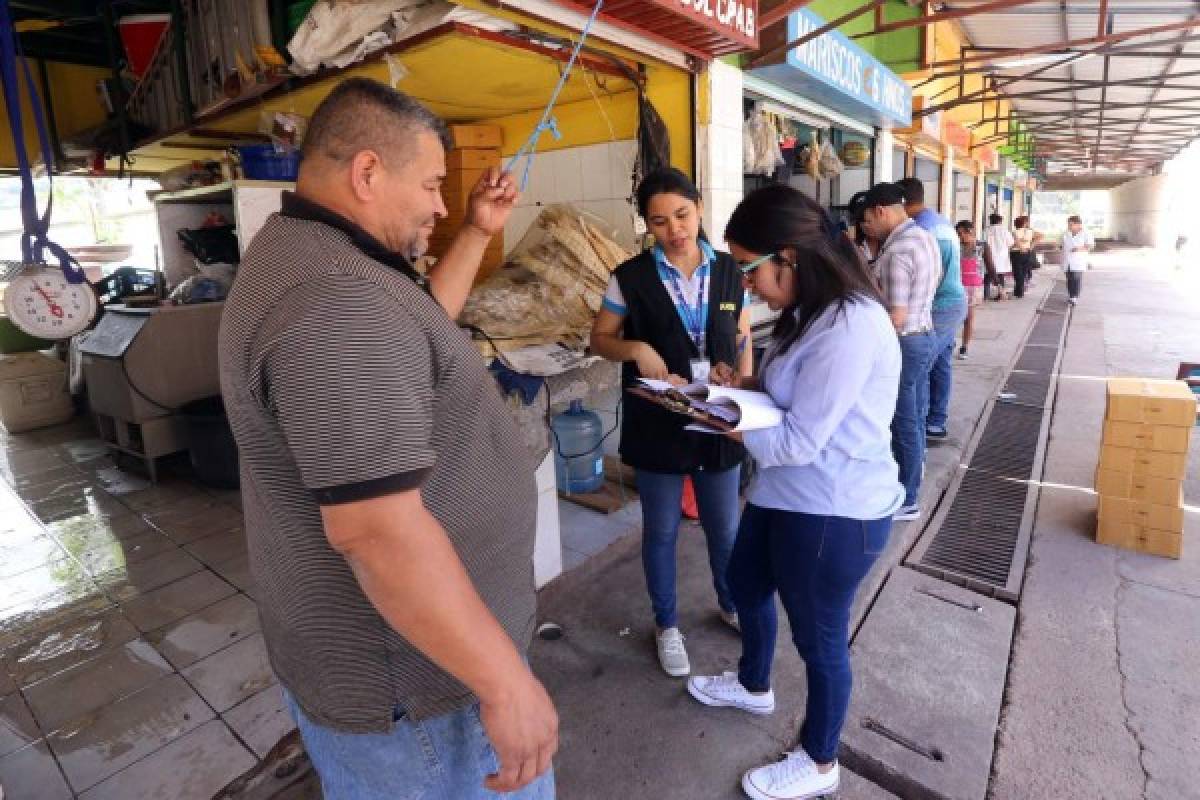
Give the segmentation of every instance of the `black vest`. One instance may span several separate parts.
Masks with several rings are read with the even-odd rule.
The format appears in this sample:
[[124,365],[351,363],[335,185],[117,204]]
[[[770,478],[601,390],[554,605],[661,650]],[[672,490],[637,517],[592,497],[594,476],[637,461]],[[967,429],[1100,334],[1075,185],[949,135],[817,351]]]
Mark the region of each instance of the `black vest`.
[[[620,451],[623,461],[634,468],[663,473],[682,474],[697,470],[724,470],[742,463],[744,447],[727,437],[686,431],[687,419],[627,393],[624,397]],[[662,358],[670,372],[691,380],[690,361],[701,356],[688,333],[670,295],[659,276],[653,252],[648,250],[619,266],[614,273],[627,306],[622,328],[625,340],[647,342]],[[740,272],[732,256],[720,252],[710,270],[705,355],[710,363],[736,364],[738,327],[744,297]],[[635,361],[628,361],[622,367],[622,386],[633,386],[640,375]]]

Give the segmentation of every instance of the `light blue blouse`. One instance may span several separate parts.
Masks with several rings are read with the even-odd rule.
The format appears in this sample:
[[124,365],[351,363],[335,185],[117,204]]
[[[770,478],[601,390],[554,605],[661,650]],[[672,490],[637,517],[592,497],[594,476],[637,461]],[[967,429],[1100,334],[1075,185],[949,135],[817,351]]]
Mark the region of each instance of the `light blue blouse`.
[[891,319],[881,305],[868,298],[857,298],[839,310],[836,305],[822,313],[787,350],[779,353],[774,345],[767,352],[761,385],[786,413],[781,426],[744,433],[744,443],[759,467],[747,499],[760,507],[865,520],[891,516],[903,502],[904,492],[891,451],[891,423],[895,410],[901,367],[901,352]]

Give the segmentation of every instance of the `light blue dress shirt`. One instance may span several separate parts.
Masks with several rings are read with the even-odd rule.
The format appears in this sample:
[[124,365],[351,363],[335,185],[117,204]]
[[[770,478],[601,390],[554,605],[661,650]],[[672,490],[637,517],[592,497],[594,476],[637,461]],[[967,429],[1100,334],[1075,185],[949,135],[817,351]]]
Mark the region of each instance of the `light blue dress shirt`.
[[892,322],[884,308],[872,300],[860,297],[838,309],[836,305],[822,313],[786,351],[777,352],[774,345],[768,350],[762,377],[763,388],[786,413],[781,426],[744,433],[745,444],[759,468],[748,494],[748,501],[765,508],[869,520],[891,516],[903,503],[904,491],[891,450],[891,422],[895,411],[901,367],[901,352]]

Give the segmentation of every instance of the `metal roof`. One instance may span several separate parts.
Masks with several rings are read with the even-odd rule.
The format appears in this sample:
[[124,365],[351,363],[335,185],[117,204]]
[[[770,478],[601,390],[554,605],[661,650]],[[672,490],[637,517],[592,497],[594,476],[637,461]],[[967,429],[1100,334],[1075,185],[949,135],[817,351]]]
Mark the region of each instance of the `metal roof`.
[[[995,8],[962,18],[960,24],[971,44],[960,59],[968,67],[990,74],[997,93],[1011,99],[1017,119],[1032,136],[1024,145],[1051,185],[1088,176],[1100,182],[1111,178],[1113,183],[1153,171],[1200,135],[1200,2],[1171,2],[1167,0],[1015,0],[1009,7]],[[965,0],[944,5],[941,10],[968,10],[983,3]],[[949,63],[934,68],[951,70]]]

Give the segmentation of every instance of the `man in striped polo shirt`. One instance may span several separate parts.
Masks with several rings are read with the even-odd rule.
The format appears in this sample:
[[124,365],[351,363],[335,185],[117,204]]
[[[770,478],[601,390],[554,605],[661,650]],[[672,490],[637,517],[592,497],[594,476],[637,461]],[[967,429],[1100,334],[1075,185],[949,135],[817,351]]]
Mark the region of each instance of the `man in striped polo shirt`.
[[893,518],[897,520],[913,520],[920,518],[919,497],[926,446],[925,423],[928,414],[930,373],[937,353],[932,314],[933,299],[941,278],[941,258],[936,239],[907,216],[904,205],[905,197],[900,187],[892,183],[882,183],[851,199],[851,214],[859,221],[867,236],[882,243],[874,263],[882,292],[899,338],[903,360],[896,412],[892,423],[893,451],[906,492],[905,502]]
[[441,196],[448,136],[442,122],[408,97],[372,80],[349,79],[333,90],[316,111],[308,128],[297,186],[250,244],[225,307],[220,338],[222,392],[240,451],[246,527],[255,592],[270,659],[328,800],[415,797],[446,800],[492,797],[499,791],[527,800],[553,798],[552,757],[557,747],[557,719],[552,702],[523,660],[534,622],[533,551],[536,508],[533,461],[476,347],[456,323],[490,238],[502,230],[518,196],[510,176],[489,170],[472,193],[465,225],[426,282],[409,264],[426,249],[436,220],[447,215]]

